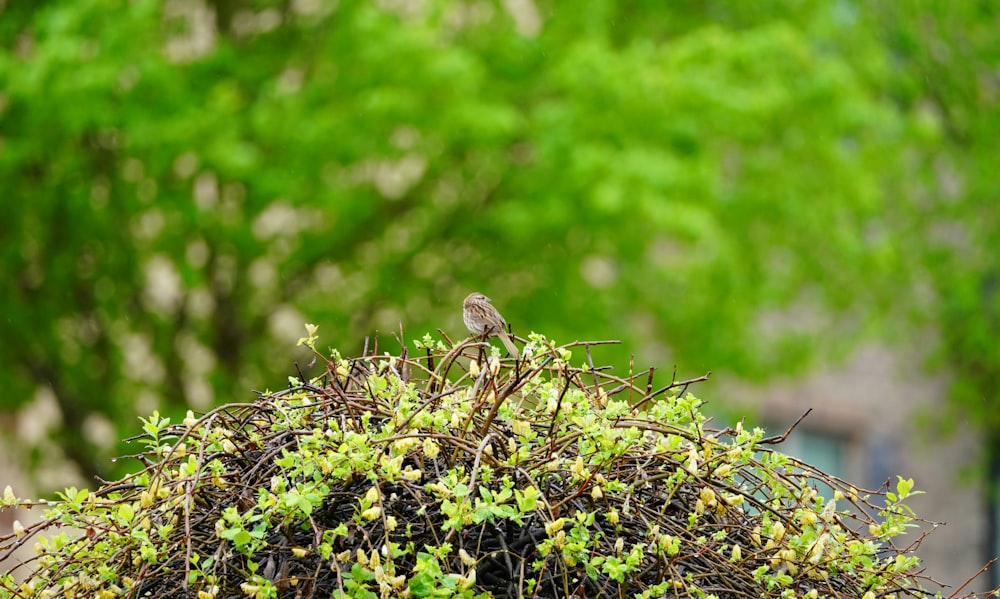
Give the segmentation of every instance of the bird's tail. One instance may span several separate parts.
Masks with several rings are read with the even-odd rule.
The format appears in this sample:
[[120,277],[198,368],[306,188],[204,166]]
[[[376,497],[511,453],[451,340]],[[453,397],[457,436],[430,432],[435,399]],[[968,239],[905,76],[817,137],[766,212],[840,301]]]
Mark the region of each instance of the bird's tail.
[[519,359],[519,352],[516,346],[513,341],[506,333],[502,331],[498,331],[498,335],[504,345],[508,351],[515,359],[515,360]]

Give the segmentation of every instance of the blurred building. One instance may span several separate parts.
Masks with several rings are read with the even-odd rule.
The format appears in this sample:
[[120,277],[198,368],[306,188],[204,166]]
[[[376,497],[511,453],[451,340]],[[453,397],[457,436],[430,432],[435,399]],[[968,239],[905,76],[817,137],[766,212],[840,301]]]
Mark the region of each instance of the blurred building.
[[[972,472],[980,455],[979,440],[968,423],[957,422],[950,433],[944,431],[948,381],[940,376],[930,377],[921,368],[920,360],[908,361],[886,349],[868,346],[855,352],[843,365],[793,380],[759,387],[732,385],[721,396],[745,404],[747,410],[759,414],[771,434],[781,434],[809,408],[813,410],[780,449],[864,489],[875,490],[888,483],[894,488],[897,475],[915,479],[915,488],[926,493],[907,501],[920,518],[936,523],[910,532],[901,543],[917,541],[923,531],[931,531],[916,550],[926,568],[926,575],[954,590],[979,571],[998,551],[982,489]],[[988,590],[991,578],[985,574],[963,592]]]

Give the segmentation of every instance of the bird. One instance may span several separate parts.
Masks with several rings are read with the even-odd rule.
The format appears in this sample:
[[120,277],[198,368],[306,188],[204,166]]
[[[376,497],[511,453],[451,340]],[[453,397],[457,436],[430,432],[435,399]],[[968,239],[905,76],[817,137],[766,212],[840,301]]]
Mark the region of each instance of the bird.
[[518,350],[507,332],[507,324],[503,317],[491,303],[491,299],[478,292],[473,292],[466,297],[463,303],[463,320],[471,335],[487,338],[494,336],[498,336],[515,360],[519,358]]

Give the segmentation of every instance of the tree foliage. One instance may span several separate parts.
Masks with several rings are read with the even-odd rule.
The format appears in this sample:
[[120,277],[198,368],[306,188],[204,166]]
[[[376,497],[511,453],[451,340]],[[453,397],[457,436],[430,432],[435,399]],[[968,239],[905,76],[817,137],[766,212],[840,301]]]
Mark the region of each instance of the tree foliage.
[[921,324],[941,325],[945,359],[962,373],[964,405],[992,415],[999,358],[990,342],[997,307],[991,284],[996,258],[983,244],[997,236],[990,206],[996,124],[995,9],[990,3],[714,2],[597,2],[578,12],[555,3],[433,1],[422,3],[132,0],[54,1],[4,4],[0,28],[0,102],[1,258],[7,283],[0,328],[6,409],[21,407],[41,387],[49,390],[62,414],[61,445],[85,472],[102,472],[102,448],[84,424],[105,419],[120,427],[156,404],[173,414],[262,383],[262,364],[282,356],[302,320],[323,321],[337,339],[355,339],[378,330],[461,329],[457,305],[470,288],[493,294],[519,333],[544,328],[555,335],[621,338],[654,361],[674,360],[683,369],[727,368],[749,377],[789,371],[856,340],[877,317],[913,311]]

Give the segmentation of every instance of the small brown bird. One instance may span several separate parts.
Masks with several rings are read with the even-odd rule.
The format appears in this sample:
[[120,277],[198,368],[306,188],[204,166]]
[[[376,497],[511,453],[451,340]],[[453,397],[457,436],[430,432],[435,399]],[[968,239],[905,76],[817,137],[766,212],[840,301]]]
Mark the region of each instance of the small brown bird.
[[515,359],[519,359],[519,351],[507,333],[507,323],[492,304],[490,298],[478,292],[473,292],[466,297],[463,304],[463,321],[472,335],[487,338],[497,335],[510,353]]

